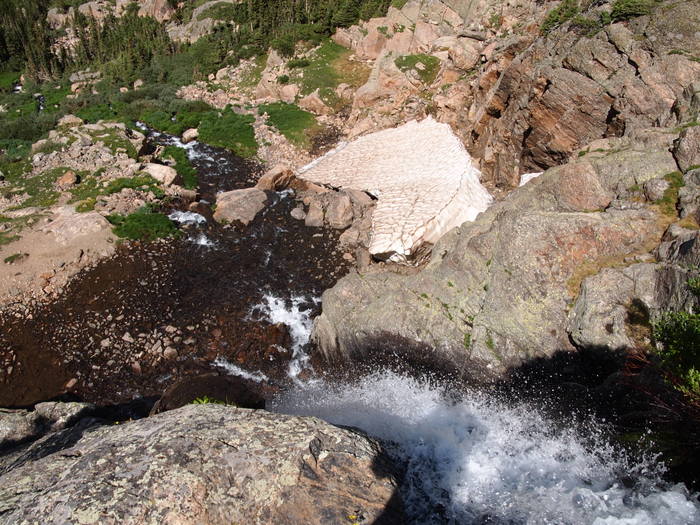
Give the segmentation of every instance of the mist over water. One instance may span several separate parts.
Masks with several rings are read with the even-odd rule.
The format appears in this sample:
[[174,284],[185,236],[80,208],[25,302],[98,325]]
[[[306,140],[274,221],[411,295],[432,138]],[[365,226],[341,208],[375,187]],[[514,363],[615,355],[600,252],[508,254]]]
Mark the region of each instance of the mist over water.
[[390,445],[389,452],[406,462],[406,475],[400,491],[406,506],[406,514],[414,523],[583,524],[700,524],[700,503],[681,484],[672,486],[662,482],[663,467],[653,457],[635,458],[606,440],[603,425],[595,422],[576,428],[554,423],[535,407],[496,400],[483,393],[469,392],[457,398],[437,385],[389,372],[378,372],[351,383],[331,384],[320,381],[288,391],[271,403],[271,410],[289,414],[319,417],[333,424],[358,428]]

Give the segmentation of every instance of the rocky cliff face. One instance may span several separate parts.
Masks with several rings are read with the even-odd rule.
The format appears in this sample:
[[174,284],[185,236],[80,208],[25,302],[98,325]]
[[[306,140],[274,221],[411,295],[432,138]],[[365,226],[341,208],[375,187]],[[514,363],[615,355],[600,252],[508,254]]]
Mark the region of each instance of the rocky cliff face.
[[314,418],[301,418],[218,405],[189,405],[184,408],[118,426],[90,427],[88,421],[36,442],[3,464],[0,487],[0,523],[145,523],[214,524],[247,523],[338,523],[355,522],[362,517],[370,523],[382,518],[394,523],[404,521],[400,501],[394,494],[399,473],[376,442],[355,431],[335,427]]
[[[330,359],[358,356],[373,341],[390,336],[421,343],[434,350],[432,358],[460,371],[485,378],[500,374],[530,358],[574,350],[574,345],[619,347],[632,344],[628,313],[635,300],[652,314],[670,306],[688,306],[693,303],[684,287],[691,267],[678,264],[657,247],[661,241],[673,243],[681,237],[693,246],[698,234],[679,225],[667,228],[679,219],[674,205],[678,190],[668,186],[669,173],[678,170],[672,151],[679,151],[678,130],[656,128],[594,143],[571,162],[550,170],[509,195],[477,218],[446,235],[434,248],[431,262],[418,275],[406,276],[384,273],[371,275],[351,274],[323,295],[323,314],[316,321],[314,335],[324,355]],[[697,198],[690,188],[695,172],[688,172],[689,202]],[[605,277],[620,283],[618,295]],[[585,280],[605,268],[615,271]],[[661,204],[670,199],[671,210]]]
[[[487,181],[502,189],[516,187],[521,174],[563,164],[576,149],[598,138],[623,135],[627,131],[653,126],[675,126],[691,119],[696,104],[700,70],[697,32],[700,2],[665,2],[650,16],[639,17],[630,22],[601,25],[597,32],[583,31],[570,22],[546,36],[539,35],[545,12],[556,4],[542,5],[538,2],[455,2],[408,2],[401,11],[392,8],[386,16],[337,33],[335,40],[353,49],[359,57],[373,61],[373,71],[368,83],[356,92],[348,128],[352,136],[392,125],[432,112],[439,120],[451,123],[479,163]],[[594,19],[611,7],[611,3],[600,3],[587,15]],[[418,67],[402,65],[401,56],[417,56]],[[432,76],[422,74],[426,68],[435,70]]]

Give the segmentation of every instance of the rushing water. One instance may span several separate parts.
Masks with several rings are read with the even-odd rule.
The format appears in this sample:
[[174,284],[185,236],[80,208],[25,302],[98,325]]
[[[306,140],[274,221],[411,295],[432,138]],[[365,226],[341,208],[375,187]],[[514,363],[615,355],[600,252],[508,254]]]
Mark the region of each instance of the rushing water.
[[[308,352],[312,321],[320,307],[320,294],[344,271],[339,253],[331,253],[337,234],[309,229],[288,216],[295,202],[288,192],[271,195],[270,204],[246,230],[222,229],[207,214],[180,209],[168,210],[169,217],[187,233],[181,239],[151,246],[132,246],[84,273],[57,304],[35,311],[29,319],[0,319],[0,340],[4,334],[25,362],[16,379],[51,387],[18,394],[21,384],[7,384],[6,399],[31,400],[37,396],[51,397],[53,375],[61,386],[72,374],[80,379],[78,386],[83,396],[98,402],[157,392],[184,374],[215,370],[244,378],[263,387],[287,376],[289,386],[273,398],[269,408],[279,412],[320,417],[332,423],[358,428],[381,440],[406,470],[399,490],[412,523],[509,524],[700,524],[700,504],[683,486],[663,482],[664,468],[655,456],[634,454],[612,445],[605,425],[592,418],[585,426],[548,416],[550,412],[530,403],[507,401],[488,393],[450,388],[436,382],[384,371],[358,377],[353,381],[333,381],[314,376]],[[227,152],[196,142],[184,145],[175,137],[151,132],[150,141],[185,148],[199,173],[201,195],[212,202],[217,192],[251,186],[253,167]],[[124,333],[150,333],[166,324],[201,339],[190,355],[178,346],[179,360],[135,373],[129,368],[131,346],[99,346],[108,329],[118,341]],[[60,361],[41,361],[45,350]],[[189,370],[188,363],[201,363]]]
[[414,523],[509,524],[627,524],[671,525],[700,523],[700,508],[696,496],[691,496],[683,485],[668,485],[662,481],[663,468],[653,456],[634,460],[625,450],[609,445],[603,425],[594,421],[580,429],[556,424],[536,408],[527,404],[507,403],[482,393],[470,392],[455,395],[432,383],[387,372],[378,372],[351,383],[331,384],[321,381],[287,392],[274,401],[273,410],[290,414],[319,417],[334,424],[358,428],[390,444],[389,449],[396,457],[407,462],[405,479],[400,489],[408,515]]

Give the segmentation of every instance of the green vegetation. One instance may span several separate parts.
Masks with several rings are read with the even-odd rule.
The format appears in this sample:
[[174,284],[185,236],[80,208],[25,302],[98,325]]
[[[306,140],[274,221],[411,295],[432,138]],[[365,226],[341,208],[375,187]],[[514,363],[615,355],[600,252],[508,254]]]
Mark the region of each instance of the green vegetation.
[[193,400],[191,404],[195,404],[202,405],[207,404],[230,405],[230,403],[206,396],[202,396],[197,398]]
[[615,0],[612,6],[611,13],[612,20],[616,22],[630,19],[639,16],[650,14],[655,4],[655,0]]
[[138,240],[151,241],[160,238],[170,237],[178,234],[178,231],[174,223],[166,216],[156,212],[150,207],[146,206],[140,210],[126,216],[118,214],[114,214],[107,217],[110,223],[114,225],[113,232],[119,237],[131,240]]
[[199,139],[205,143],[229,149],[238,155],[245,158],[252,157],[257,154],[257,144],[253,127],[255,119],[252,115],[239,115],[228,107],[218,115],[210,113],[204,118],[199,126]]
[[308,132],[319,126],[314,116],[310,113],[301,109],[297,105],[280,102],[271,104],[263,105],[259,106],[258,111],[260,114],[267,113],[269,117],[268,122],[278,130],[292,143],[301,146],[307,146],[309,142]]
[[683,175],[679,172],[672,172],[664,177],[669,184],[669,185],[662,198],[655,202],[664,214],[673,217],[677,216],[677,210],[676,206],[679,198],[679,190],[684,186]]
[[548,12],[542,25],[540,30],[543,35],[547,34],[571,19],[579,13],[579,9],[578,0],[563,0],[560,5]]
[[188,189],[196,189],[198,185],[198,180],[196,171],[190,162],[186,152],[184,149],[173,146],[167,146],[160,157],[164,159],[171,158],[175,163],[174,167],[183,180],[184,187]]
[[658,352],[661,364],[665,371],[668,379],[677,390],[689,396],[700,397],[700,315],[686,312],[671,312],[664,315],[654,326],[654,336],[657,342],[664,346]]
[[28,256],[28,254],[24,253],[16,253],[14,254],[9,256],[5,258],[4,259],[4,263],[7,264],[13,264],[22,260]]
[[422,82],[427,85],[432,85],[437,77],[440,69],[440,60],[436,57],[430,55],[420,54],[415,55],[407,55],[399,57],[395,60],[396,66],[403,72],[413,71],[417,72]]
[[[571,20],[570,29],[581,32],[588,37],[592,36],[610,23],[628,20],[635,17],[650,14],[659,0],[614,0],[611,11],[594,12],[589,14],[583,14],[579,0],[563,0],[559,6],[548,12],[540,30],[543,36]],[[587,10],[585,2],[583,10]]]

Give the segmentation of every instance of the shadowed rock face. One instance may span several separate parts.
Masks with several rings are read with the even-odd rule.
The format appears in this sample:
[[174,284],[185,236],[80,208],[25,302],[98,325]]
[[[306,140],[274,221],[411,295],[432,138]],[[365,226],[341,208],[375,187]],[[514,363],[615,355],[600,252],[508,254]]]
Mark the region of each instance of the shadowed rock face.
[[382,518],[394,523],[404,522],[398,499],[392,499],[396,488],[393,468],[377,443],[357,432],[334,427],[315,418],[302,418],[216,405],[190,405],[180,409],[126,424],[82,430],[78,427],[68,431],[77,435],[54,437],[54,441],[68,442],[68,447],[43,457],[42,450],[48,443],[37,442],[10,471],[0,477],[0,523],[158,524],[305,523],[345,523],[351,515],[362,516],[370,523]]
[[397,261],[409,259],[423,243],[433,244],[449,230],[475,218],[489,206],[491,197],[479,181],[480,172],[472,166],[472,160],[448,125],[435,122],[431,117],[421,122],[410,122],[401,127],[368,135],[338,149],[301,170],[299,177],[305,180],[334,187],[366,191],[379,199],[372,220],[371,240],[369,250],[372,255]]

